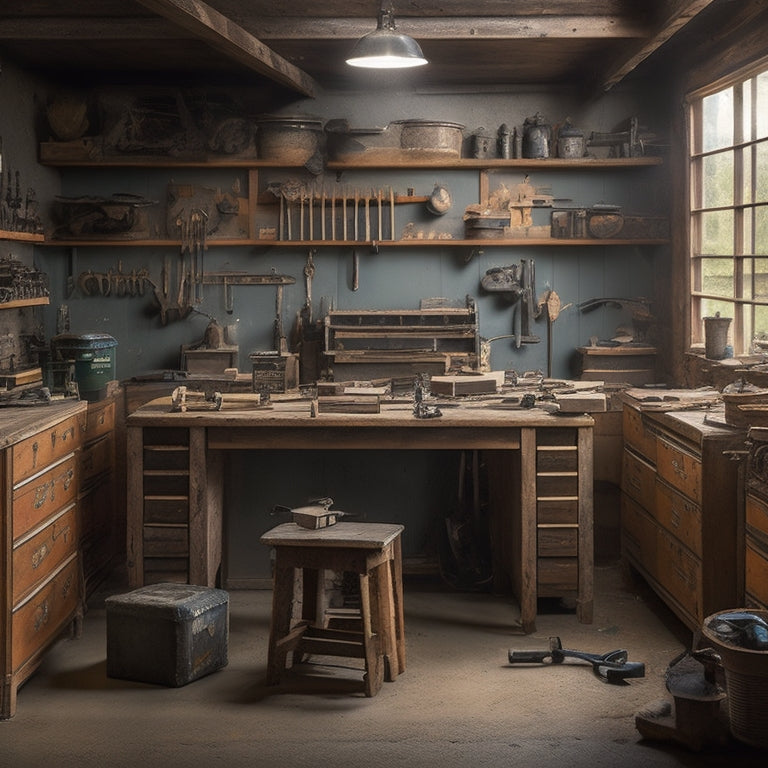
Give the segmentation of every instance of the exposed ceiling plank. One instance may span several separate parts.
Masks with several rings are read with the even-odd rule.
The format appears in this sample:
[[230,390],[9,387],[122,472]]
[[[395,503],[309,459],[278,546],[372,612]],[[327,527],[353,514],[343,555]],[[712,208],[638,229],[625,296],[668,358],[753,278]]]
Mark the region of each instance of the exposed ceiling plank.
[[229,57],[283,85],[306,96],[313,97],[317,86],[314,80],[306,73],[281,57],[246,30],[216,10],[200,0],[135,0],[140,4],[192,33]]
[[37,41],[41,40],[60,41],[117,40],[146,40],[179,38],[188,39],[193,38],[192,34],[169,24],[166,20],[158,18],[120,18],[90,17],[85,24],[81,18],[47,16],[18,19],[4,19],[0,25],[0,41],[4,40]]
[[[540,16],[516,16],[494,17],[489,16],[438,18],[409,18],[397,23],[398,30],[421,40],[460,39],[479,41],[484,39],[581,38],[645,38],[649,31],[646,26],[619,16],[573,15],[560,17]],[[254,28],[260,39],[314,39],[341,38],[356,39],[375,30],[375,22],[353,18],[335,18],[265,17],[253,20]]]
[[645,41],[627,56],[608,70],[608,75],[603,79],[602,88],[606,92],[619,82],[667,41],[698,14],[709,6],[715,0],[674,0],[663,5],[665,14],[658,26],[656,32],[649,35]]

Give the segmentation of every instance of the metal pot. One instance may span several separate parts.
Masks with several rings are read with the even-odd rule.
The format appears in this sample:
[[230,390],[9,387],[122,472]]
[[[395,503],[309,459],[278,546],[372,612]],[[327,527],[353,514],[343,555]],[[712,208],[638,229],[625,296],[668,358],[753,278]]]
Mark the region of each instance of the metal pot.
[[263,116],[257,120],[257,133],[258,155],[260,159],[280,162],[289,165],[302,165],[308,162],[319,149],[322,130],[322,120],[305,117],[287,117],[279,116]]
[[416,153],[437,154],[443,157],[452,156],[457,158],[461,157],[464,126],[457,123],[433,120],[412,119],[406,120],[394,121],[401,128],[400,137],[400,148]]

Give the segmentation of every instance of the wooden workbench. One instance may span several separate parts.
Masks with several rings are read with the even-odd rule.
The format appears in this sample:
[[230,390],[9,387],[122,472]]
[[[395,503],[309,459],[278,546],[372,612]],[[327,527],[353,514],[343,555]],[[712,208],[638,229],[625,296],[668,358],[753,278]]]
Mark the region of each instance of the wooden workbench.
[[523,631],[534,631],[538,597],[575,597],[579,621],[591,622],[593,599],[593,500],[592,417],[583,414],[553,415],[541,409],[506,409],[497,403],[477,402],[444,408],[440,418],[415,419],[411,404],[383,403],[379,414],[322,413],[311,417],[309,401],[276,402],[270,409],[170,412],[170,398],[161,398],[139,408],[127,418],[128,486],[128,573],[131,587],[167,579],[214,586],[221,562],[223,467],[225,451],[244,449],[334,450],[338,449],[441,450],[483,450],[491,485],[493,564],[496,586],[504,579],[519,601]]

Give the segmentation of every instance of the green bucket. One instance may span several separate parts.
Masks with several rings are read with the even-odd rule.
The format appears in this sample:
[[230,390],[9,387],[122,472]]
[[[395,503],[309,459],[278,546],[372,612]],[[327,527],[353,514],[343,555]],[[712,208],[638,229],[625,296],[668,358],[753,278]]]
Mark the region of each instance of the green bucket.
[[75,372],[74,376],[77,383],[81,399],[89,401],[98,401],[105,397],[107,384],[115,379],[116,371],[116,352],[117,342],[112,336],[102,333],[87,333],[83,334],[61,334],[53,337],[51,341],[54,352],[54,359],[65,361],[74,361]]

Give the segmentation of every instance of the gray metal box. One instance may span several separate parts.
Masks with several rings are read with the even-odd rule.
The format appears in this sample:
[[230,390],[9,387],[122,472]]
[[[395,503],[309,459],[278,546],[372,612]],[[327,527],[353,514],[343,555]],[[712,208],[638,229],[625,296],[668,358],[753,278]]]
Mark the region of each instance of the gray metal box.
[[179,687],[226,666],[228,662],[229,596],[226,591],[207,587],[174,583],[161,583],[140,588],[125,594],[106,598],[107,654],[107,673],[108,677]]

